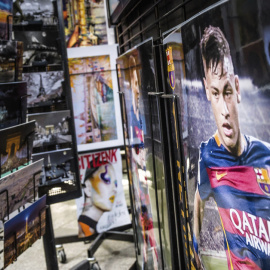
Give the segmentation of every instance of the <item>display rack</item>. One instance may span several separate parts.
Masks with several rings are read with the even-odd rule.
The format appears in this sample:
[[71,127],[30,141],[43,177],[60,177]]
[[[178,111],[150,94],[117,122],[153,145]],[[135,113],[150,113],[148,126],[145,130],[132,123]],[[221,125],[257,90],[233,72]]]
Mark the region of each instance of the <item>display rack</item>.
[[[64,110],[68,110],[70,114],[69,123],[69,131],[71,135],[71,141],[67,148],[71,150],[73,157],[77,156],[76,140],[74,123],[73,118],[73,111],[72,102],[68,72],[68,68],[63,21],[62,0],[54,0],[49,3],[53,6],[53,15],[56,21],[52,24],[44,24],[39,21],[20,24],[17,23],[13,25],[13,29],[15,38],[17,33],[20,35],[25,33],[26,37],[32,30],[35,33],[40,33],[43,31],[52,31],[57,35],[54,40],[58,50],[56,54],[60,55],[61,60],[61,64],[53,65],[35,61],[32,66],[23,66],[23,73],[35,74],[35,73],[39,74],[42,72],[54,72],[57,65],[57,71],[63,72],[62,91],[63,100],[60,103],[46,104],[33,107],[28,107],[28,114],[50,113],[54,112],[57,113]],[[81,189],[80,185],[78,161],[74,158],[68,161],[71,163],[73,178],[70,177],[69,181],[46,181],[45,176],[39,190],[40,195],[47,194],[47,203],[52,204],[76,198],[81,196]],[[47,152],[53,150],[47,147],[44,151],[43,148],[35,148],[35,154],[39,154],[41,152]]]

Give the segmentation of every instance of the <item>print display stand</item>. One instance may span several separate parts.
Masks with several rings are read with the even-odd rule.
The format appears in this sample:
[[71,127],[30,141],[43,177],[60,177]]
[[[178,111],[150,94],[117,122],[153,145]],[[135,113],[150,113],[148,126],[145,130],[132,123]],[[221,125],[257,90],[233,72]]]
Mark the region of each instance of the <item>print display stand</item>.
[[[62,159],[62,164],[55,162],[51,165],[57,168],[61,167],[54,179],[52,175],[53,181],[46,181],[48,180],[45,176],[39,189],[40,195],[47,194],[47,203],[51,204],[73,199],[81,196],[80,180],[79,180],[75,131],[74,122],[70,121],[73,117],[72,102],[68,72],[63,17],[62,0],[51,0],[38,1],[34,2],[27,0],[20,4],[24,16],[18,13],[14,15],[13,31],[15,39],[24,41],[23,73],[22,75],[27,84],[28,96],[27,102],[28,112],[28,118],[35,120],[39,126],[34,142],[33,157],[34,161],[40,154],[47,157],[57,150],[66,150],[70,159]],[[56,36],[52,40],[50,36]],[[71,173],[67,177],[67,171]],[[46,13],[46,17],[42,15]],[[67,115],[63,115],[65,111]]]
[[[56,238],[56,242],[58,253],[61,257],[60,260],[65,261],[66,257],[64,251],[63,244],[81,241],[88,243],[90,242],[90,246],[87,251],[88,253],[88,258],[92,266],[95,262],[94,254],[103,242],[104,240],[108,239],[116,241],[119,241],[134,242],[134,236],[133,232],[126,232],[126,230],[128,230],[132,228],[132,224],[127,224],[129,225],[119,226],[117,227],[104,232],[87,237],[79,238],[78,235],[73,235],[69,236],[59,237]],[[83,262],[74,267],[74,269],[78,269],[76,267],[80,268]],[[131,205],[131,211],[133,214],[133,205]],[[122,97],[120,92],[120,95],[121,98],[120,103],[122,101]],[[129,190],[130,192],[130,188],[129,186]]]
[[[36,17],[32,16],[31,19],[29,13],[38,11],[32,6],[30,7],[31,11],[26,13],[29,14],[22,19],[27,21],[27,23],[22,22],[15,16],[13,20],[13,31],[16,40],[20,40],[21,36],[26,42],[25,51],[33,50],[36,59],[30,63],[28,67],[24,66],[24,72],[32,72],[33,75],[36,72],[41,72],[54,75],[51,71],[55,71],[55,65],[49,62],[53,59],[58,59],[61,54],[63,59],[58,66],[65,70],[65,66],[62,67],[62,63],[67,64],[64,60],[65,56],[63,52],[65,52],[65,37],[61,34],[61,30],[63,31],[62,21],[63,17],[61,0],[55,0],[47,2],[46,10],[51,3],[50,11],[53,13],[53,22],[48,23],[48,13],[43,23],[44,17],[39,13]],[[49,204],[71,199],[80,196],[80,189],[79,178],[77,174],[71,186],[57,183],[49,188],[46,187],[45,191],[47,192],[47,203]],[[46,259],[47,269],[56,270],[58,269],[58,262],[56,254],[55,243],[50,207],[47,207],[46,212],[46,232],[43,237],[44,250]],[[61,110],[71,108],[72,104],[69,93],[63,93],[63,103],[60,104],[53,101],[51,105],[46,107],[47,103],[38,104],[39,108],[35,107],[28,108],[28,113],[44,112]],[[50,38],[46,40],[46,33],[57,33],[57,37],[54,40],[52,46],[50,44]],[[68,83],[66,79],[62,85],[63,92],[69,92]],[[76,158],[76,149],[71,145],[76,145],[76,141],[72,140],[70,148]],[[50,190],[58,185],[60,186],[57,193],[49,193]],[[46,1],[40,1],[40,3],[34,3],[39,5],[39,9],[43,9]],[[41,74],[40,77],[40,92],[42,88],[42,84],[46,83]],[[51,55],[53,58],[40,59],[37,57],[42,56]],[[75,167],[74,171],[78,171],[78,165],[76,164],[73,166]],[[71,123],[70,130],[75,130]],[[26,0],[24,4],[30,4]],[[31,95],[27,95],[29,100],[29,97],[31,100]],[[55,79],[51,79],[53,84],[54,80]],[[34,43],[32,39],[36,39]],[[27,43],[29,40],[29,47]],[[29,160],[31,157],[29,154]]]
[[[58,269],[56,254],[56,252],[59,256],[60,262],[65,262],[66,256],[64,251],[63,244],[67,243],[78,242],[80,241],[89,243],[97,238],[97,239],[90,248],[88,253],[92,256],[98,247],[102,242],[105,238],[119,240],[123,240],[132,241],[132,234],[126,233],[121,232],[128,229],[132,226],[131,225],[120,227],[122,228],[116,228],[112,230],[113,232],[110,231],[110,236],[106,233],[99,235],[94,235],[89,237],[83,238],[79,238],[78,235],[74,235],[59,237],[54,238],[50,208],[48,208],[47,213],[47,227],[46,234],[43,239],[44,239],[44,248],[46,259],[48,269]],[[57,0],[57,10],[59,25],[59,37],[61,44],[61,48],[62,60],[65,77],[65,83],[67,103],[67,108],[70,109],[71,114],[70,115],[73,120],[74,116],[72,108],[72,101],[70,87],[70,83],[67,59],[67,55],[65,43],[64,24],[62,8],[62,0]],[[57,202],[75,198],[66,195],[64,199],[63,196],[55,196],[55,200],[53,200],[53,195],[52,197],[48,196],[50,201],[53,203],[57,200]],[[71,129],[75,130],[73,121],[71,121]],[[76,141],[74,140],[71,147],[73,147],[77,145]],[[75,161],[78,153],[74,153]],[[79,171],[78,167],[76,167],[76,171]],[[55,252],[55,246],[58,249]],[[80,180],[79,176],[77,179]]]

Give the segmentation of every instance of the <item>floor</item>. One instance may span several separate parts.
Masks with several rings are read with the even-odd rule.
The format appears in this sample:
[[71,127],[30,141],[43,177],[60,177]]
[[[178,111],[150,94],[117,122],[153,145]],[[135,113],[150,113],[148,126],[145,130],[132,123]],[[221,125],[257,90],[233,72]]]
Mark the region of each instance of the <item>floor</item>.
[[[101,245],[95,253],[95,258],[102,270],[129,270],[135,261],[135,252],[134,243],[110,240],[104,240]],[[76,235],[78,231],[75,200],[64,202],[52,205],[51,208],[54,231],[55,237],[71,235]],[[47,269],[43,247],[43,240],[38,240],[34,245],[19,256],[16,262],[6,268],[9,270],[26,270],[31,269],[43,270]],[[67,259],[66,263],[63,264],[59,262],[58,265],[59,270],[65,270],[70,269],[87,258],[87,250],[90,246],[90,243],[86,244],[83,242],[77,242],[75,243],[69,243],[63,245]],[[128,192],[127,181],[123,180],[123,183],[127,199],[128,199]]]

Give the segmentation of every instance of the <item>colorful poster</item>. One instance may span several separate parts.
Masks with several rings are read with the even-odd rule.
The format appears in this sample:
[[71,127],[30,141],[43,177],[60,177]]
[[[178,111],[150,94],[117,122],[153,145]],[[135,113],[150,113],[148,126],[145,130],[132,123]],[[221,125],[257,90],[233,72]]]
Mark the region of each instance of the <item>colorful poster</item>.
[[[269,1],[238,1],[222,1],[194,17],[169,36],[166,45],[168,50],[171,46],[175,72],[170,74],[169,65],[167,75],[168,89],[172,92],[171,78],[175,75],[175,82],[181,83],[177,86],[181,110],[179,123],[183,131],[187,130],[186,136],[182,134],[183,140],[182,149],[188,193],[188,203],[193,235],[194,251],[198,269],[268,269],[270,260],[268,249],[270,244],[269,231],[270,217],[269,213],[270,201],[269,187],[270,159],[270,138],[268,118],[269,113],[269,94],[270,72],[269,50],[270,22],[268,14],[270,10]],[[183,47],[183,57],[177,58],[177,47]],[[184,102],[187,102],[186,110]]]
[[26,122],[27,97],[27,86],[25,82],[15,82],[11,83],[0,83],[0,129],[9,127]]
[[120,149],[113,149],[104,151],[79,155],[79,159],[80,175],[82,187],[82,197],[76,199],[79,230],[79,237],[86,237],[128,224],[130,223],[130,219],[126,204],[124,192],[122,184],[122,162],[120,153]]
[[68,50],[70,79],[73,103],[74,117],[78,151],[86,151],[111,147],[115,147],[123,145],[123,139],[119,101],[116,72],[114,69],[116,56],[116,45],[104,46],[94,47],[90,50],[86,48],[72,49]]
[[0,40],[7,40],[11,38],[12,28],[12,16],[13,4],[12,0],[2,0],[0,3]]
[[11,213],[24,205],[28,202],[30,202],[37,197],[38,193],[38,187],[40,183],[40,177],[42,172],[43,158],[29,165],[24,167],[21,169],[10,174],[5,177],[1,178],[0,187],[0,219],[2,220]]
[[117,58],[117,64],[120,89],[124,96],[123,101],[126,122],[124,123],[127,148],[127,153],[129,169],[130,174],[129,179],[132,186],[132,198],[136,242],[136,246],[138,269],[162,269],[161,246],[160,241],[159,227],[160,221],[158,217],[156,192],[155,194],[156,182],[153,161],[153,153],[151,133],[150,107],[148,93],[156,92],[153,53],[153,45],[152,40],[148,40]]
[[32,152],[34,135],[35,121],[31,121],[26,123],[7,128],[0,130],[0,135],[1,141],[0,145],[1,169],[1,177],[3,177],[3,174],[24,165],[30,161]]
[[104,0],[97,1],[93,0],[65,0],[63,5],[64,9],[65,29],[67,48],[100,45],[108,44],[107,30],[105,13],[105,9]]
[[37,201],[8,221],[4,225],[4,268],[5,268],[18,258],[17,257],[30,247],[39,239],[45,234],[46,218],[46,196],[43,196]]

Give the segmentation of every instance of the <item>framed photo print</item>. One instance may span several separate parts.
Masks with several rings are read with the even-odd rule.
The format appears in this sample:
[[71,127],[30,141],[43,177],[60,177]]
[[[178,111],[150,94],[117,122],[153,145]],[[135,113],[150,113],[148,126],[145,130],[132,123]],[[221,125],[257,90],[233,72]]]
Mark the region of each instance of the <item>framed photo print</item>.
[[123,139],[121,117],[118,90],[116,69],[117,45],[105,45],[103,46],[97,46],[90,48],[76,48],[68,49],[68,55],[71,89],[72,93],[74,116],[77,144],[79,152],[96,150],[115,147],[123,145]]

